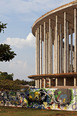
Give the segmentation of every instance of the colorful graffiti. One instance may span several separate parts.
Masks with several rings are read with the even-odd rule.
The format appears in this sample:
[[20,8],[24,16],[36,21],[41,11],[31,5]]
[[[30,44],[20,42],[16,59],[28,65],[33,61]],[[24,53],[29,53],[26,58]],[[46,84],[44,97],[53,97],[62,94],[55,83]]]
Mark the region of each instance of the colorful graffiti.
[[65,110],[75,110],[76,112],[77,108],[77,89],[60,89],[48,88],[44,89],[42,88],[40,89],[31,89],[24,91],[16,91],[18,92],[12,91],[0,91],[0,105],[3,106],[10,106],[23,107],[32,108],[47,109]]
[[66,107],[70,106],[71,102],[73,101],[72,98],[72,90],[68,89],[34,89],[36,90],[32,89],[31,89],[29,93],[28,97],[27,101],[28,100],[29,107],[33,107],[34,109],[34,105],[36,109],[36,105],[38,109],[40,104],[40,108],[41,107],[45,109],[59,109],[60,111],[60,109],[64,110],[69,109]]

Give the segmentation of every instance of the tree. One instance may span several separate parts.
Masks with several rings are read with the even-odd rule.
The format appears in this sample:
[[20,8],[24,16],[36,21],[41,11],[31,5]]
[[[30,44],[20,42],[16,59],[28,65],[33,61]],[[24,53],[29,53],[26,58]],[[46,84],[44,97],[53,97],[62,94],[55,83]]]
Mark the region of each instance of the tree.
[[3,30],[4,33],[4,28],[8,28],[6,27],[7,23],[5,24],[4,24],[0,22],[0,34]]
[[13,59],[14,58],[16,54],[15,55],[14,51],[11,51],[10,45],[4,44],[0,44],[0,61],[9,61]]
[[6,90],[20,90],[21,89],[20,85],[19,85],[12,80],[0,80],[0,91],[1,89]]
[[[4,44],[0,44],[0,61],[8,61],[12,60],[15,56],[16,54],[13,52],[15,51],[11,51],[10,45]],[[4,33],[4,28],[8,28],[5,26],[8,24],[4,24],[0,22],[0,34],[3,30]]]
[[0,80],[13,80],[13,73],[11,74],[6,73],[8,72],[0,72]]

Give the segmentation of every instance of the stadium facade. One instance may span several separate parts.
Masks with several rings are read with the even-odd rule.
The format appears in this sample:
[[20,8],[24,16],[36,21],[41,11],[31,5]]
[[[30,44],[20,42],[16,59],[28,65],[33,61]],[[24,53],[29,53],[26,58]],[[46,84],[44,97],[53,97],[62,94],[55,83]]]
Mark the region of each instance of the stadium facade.
[[35,71],[36,69],[35,75],[33,75],[27,76],[30,78],[35,80],[35,87],[38,88],[52,88],[50,87],[59,88],[66,88],[71,87],[76,88],[77,86],[77,2],[76,0],[74,1],[59,7],[55,9],[48,12],[39,18],[35,21],[32,27],[32,32],[33,34],[36,38],[36,51],[35,55],[36,60],[35,65],[36,63]]

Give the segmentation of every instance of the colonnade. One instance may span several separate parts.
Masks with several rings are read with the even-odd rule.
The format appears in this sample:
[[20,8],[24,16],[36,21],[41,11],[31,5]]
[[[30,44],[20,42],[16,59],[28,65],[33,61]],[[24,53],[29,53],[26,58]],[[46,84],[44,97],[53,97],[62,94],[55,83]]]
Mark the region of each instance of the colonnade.
[[[47,74],[67,73],[70,72],[77,72],[77,11],[75,8],[73,11],[73,16],[71,16],[74,20],[72,25],[73,25],[73,28],[71,28],[71,26],[69,26],[68,16],[67,12],[64,12],[63,15],[64,19],[63,17],[62,21],[63,19],[63,23],[60,23],[59,18],[60,20],[60,16],[58,15],[59,14],[55,15],[54,23],[54,27],[52,26],[53,22],[53,21],[52,17],[47,19],[46,21],[43,21],[43,23],[39,24],[37,28],[36,29],[35,33],[36,41],[36,69],[36,75]],[[36,89],[38,87],[42,88],[42,81],[44,82],[44,86],[43,87],[45,87],[46,80],[44,77],[43,79],[39,79],[35,80]],[[58,80],[56,77],[55,81],[55,85],[57,86]],[[49,77],[49,88],[51,85],[51,80]],[[66,86],[66,78],[64,78],[64,86]],[[74,78],[74,85],[76,85],[76,78]],[[70,36],[70,43],[69,40],[69,34]],[[74,40],[74,45],[73,43]],[[74,38],[73,36],[74,34]]]

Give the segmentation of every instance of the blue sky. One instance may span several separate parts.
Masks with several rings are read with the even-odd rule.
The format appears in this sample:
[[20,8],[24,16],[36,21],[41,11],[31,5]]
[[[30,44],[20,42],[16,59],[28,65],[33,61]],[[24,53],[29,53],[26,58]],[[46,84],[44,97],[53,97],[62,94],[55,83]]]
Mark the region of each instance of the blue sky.
[[8,23],[7,25],[7,29],[5,29],[4,33],[0,33],[0,43],[5,43],[10,45],[12,49],[13,50],[14,50],[17,55],[12,61],[8,62],[0,62],[0,71],[4,71],[9,73],[13,73],[14,75],[14,79],[19,79],[30,80],[26,77],[29,75],[34,75],[35,73],[35,37],[33,36],[31,32],[31,28],[35,20],[41,16],[42,15],[51,10],[56,8],[57,7],[70,2],[74,0],[0,0],[0,21],[4,23]]

